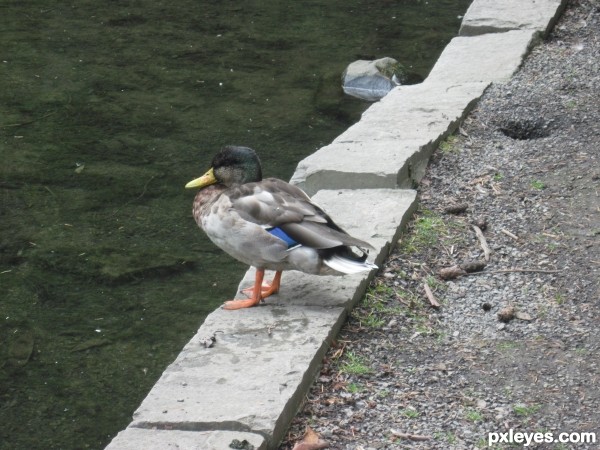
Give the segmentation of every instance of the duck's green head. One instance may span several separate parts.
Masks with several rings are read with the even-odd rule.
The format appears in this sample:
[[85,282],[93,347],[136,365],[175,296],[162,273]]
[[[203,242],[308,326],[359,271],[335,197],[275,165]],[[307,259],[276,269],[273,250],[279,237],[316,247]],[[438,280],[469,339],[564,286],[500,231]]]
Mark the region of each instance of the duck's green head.
[[219,183],[229,187],[230,186],[252,182],[261,181],[262,179],[261,163],[255,151],[247,147],[233,146],[225,146],[221,150],[213,159],[211,167],[203,176],[193,180],[186,184],[185,188],[204,187],[213,184]]

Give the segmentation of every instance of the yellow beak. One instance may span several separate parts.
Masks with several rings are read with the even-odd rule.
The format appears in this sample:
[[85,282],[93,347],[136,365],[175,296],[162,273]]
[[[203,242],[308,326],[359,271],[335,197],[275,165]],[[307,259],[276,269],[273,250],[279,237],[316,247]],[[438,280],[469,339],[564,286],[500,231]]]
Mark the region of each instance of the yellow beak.
[[185,186],[185,188],[197,188],[197,187],[201,188],[213,184],[217,183],[217,179],[215,177],[214,172],[212,167],[204,175],[189,182]]

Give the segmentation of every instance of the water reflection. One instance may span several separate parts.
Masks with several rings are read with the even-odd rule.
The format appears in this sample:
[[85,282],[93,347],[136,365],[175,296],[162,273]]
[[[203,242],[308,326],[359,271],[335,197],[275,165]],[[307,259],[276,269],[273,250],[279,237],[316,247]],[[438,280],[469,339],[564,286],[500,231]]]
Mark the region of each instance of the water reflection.
[[447,41],[456,31],[468,0],[370,2],[366,1],[278,2],[201,1],[53,2],[11,0],[0,5],[0,26],[3,44],[0,53],[0,399],[0,449],[59,448],[63,449],[102,448],[130,419],[132,413],[153,383],[210,311],[230,296],[245,268],[216,249],[196,227],[190,213],[194,193],[183,190],[184,183],[206,169],[215,150],[228,142],[258,149],[267,175],[288,179],[299,159],[332,140],[357,118],[366,105],[342,96],[338,80],[346,64],[356,59],[394,56],[424,76]]

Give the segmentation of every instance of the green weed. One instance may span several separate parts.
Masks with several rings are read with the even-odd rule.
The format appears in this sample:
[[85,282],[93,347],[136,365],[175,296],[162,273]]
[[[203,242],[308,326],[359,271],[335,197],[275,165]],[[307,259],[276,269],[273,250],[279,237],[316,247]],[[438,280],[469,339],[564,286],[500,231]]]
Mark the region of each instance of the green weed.
[[372,373],[372,370],[360,356],[356,355],[352,352],[349,352],[345,354],[346,360],[342,363],[340,368],[341,372],[348,374],[355,375],[362,375]]
[[465,418],[470,421],[473,422],[478,422],[482,420],[483,420],[483,416],[478,411],[470,409],[468,409],[465,413]]
[[415,418],[419,417],[419,412],[411,408],[409,409],[405,409],[400,411],[400,413],[404,416],[408,418]]
[[350,383],[346,388],[346,390],[350,393],[358,393],[362,391],[363,389],[363,388],[360,384],[354,383]]
[[376,316],[372,313],[369,314],[359,319],[360,322],[362,326],[369,328],[379,328],[386,324],[386,321]]
[[457,145],[458,141],[458,137],[453,135],[450,135],[443,141],[439,144],[439,148],[442,153],[445,154],[451,153],[458,152],[460,151],[460,147]]
[[526,417],[530,416],[536,412],[540,409],[540,405],[533,405],[529,406],[523,405],[514,405],[513,407],[513,411],[517,416]]
[[530,182],[530,186],[534,189],[538,190],[542,190],[545,188],[545,184],[542,181],[538,180],[533,180]]

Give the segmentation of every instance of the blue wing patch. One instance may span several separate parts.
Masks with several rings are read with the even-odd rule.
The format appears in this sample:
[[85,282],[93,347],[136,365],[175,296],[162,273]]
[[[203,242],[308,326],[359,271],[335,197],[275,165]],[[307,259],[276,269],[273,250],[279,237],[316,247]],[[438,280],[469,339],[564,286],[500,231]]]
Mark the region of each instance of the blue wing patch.
[[287,244],[289,250],[291,248],[299,245],[300,244],[284,232],[281,228],[277,227],[272,227],[274,228],[269,228],[265,230],[274,236],[282,240]]

